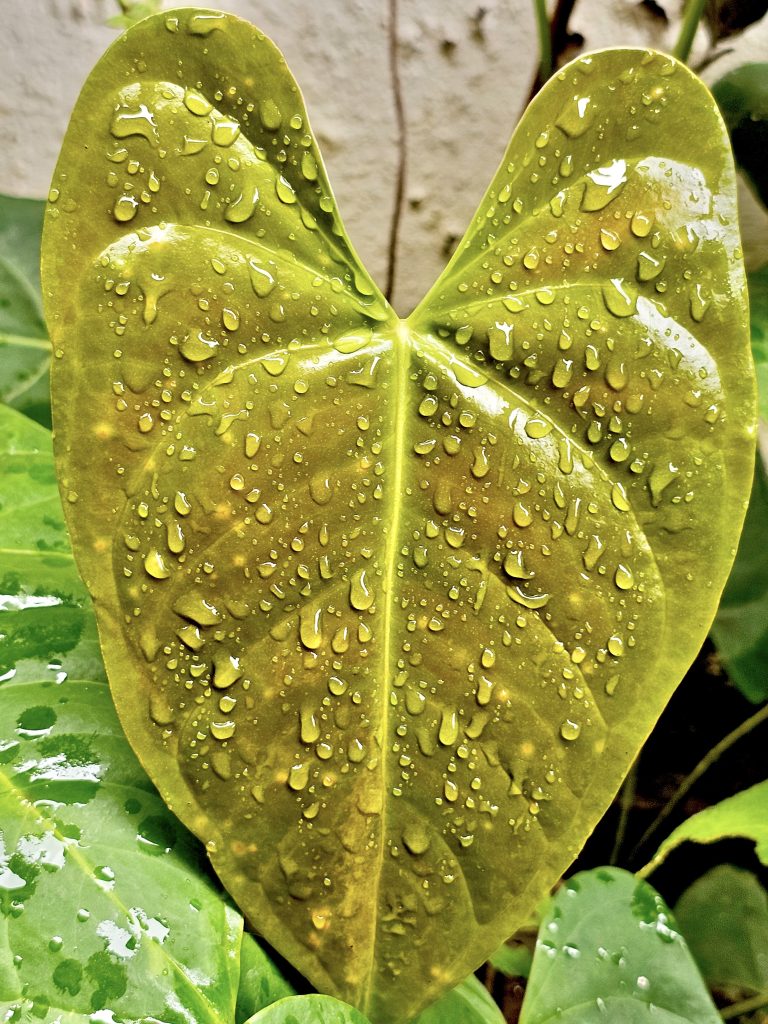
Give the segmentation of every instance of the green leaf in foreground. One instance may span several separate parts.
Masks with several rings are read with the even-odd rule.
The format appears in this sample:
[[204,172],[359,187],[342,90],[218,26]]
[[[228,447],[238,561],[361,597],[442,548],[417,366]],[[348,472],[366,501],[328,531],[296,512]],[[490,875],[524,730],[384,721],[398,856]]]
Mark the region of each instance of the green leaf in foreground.
[[499,1008],[488,991],[475,976],[470,976],[419,1015],[414,1024],[504,1024],[504,1018]]
[[519,1024],[603,1024],[607,1021],[637,1024],[652,1020],[665,1024],[720,1024],[720,1018],[708,994],[688,948],[661,897],[650,885],[619,869],[603,868],[575,875],[558,891],[543,919]]
[[768,63],[747,63],[730,72],[713,85],[712,91],[720,107],[729,130],[737,162],[748,176],[764,205],[768,205],[768,168],[765,157],[768,147]]
[[249,1020],[247,1024],[368,1024],[367,1019],[356,1009],[331,997],[323,995],[304,995],[285,998],[262,1010]]
[[696,961],[710,987],[729,991],[739,998],[768,989],[768,894],[754,874],[729,864],[723,864],[716,867],[694,882],[681,896],[675,908],[675,916]]
[[672,851],[685,842],[712,843],[724,838],[742,837],[755,841],[756,854],[762,863],[768,867],[768,781],[759,783],[693,815],[674,830],[659,847],[653,859],[643,870],[642,874],[647,875],[661,864]]
[[754,393],[734,193],[735,175],[723,125],[709,92],[686,68],[660,53],[609,50],[577,61],[551,79],[527,111],[455,258],[415,312],[404,321],[386,304],[346,237],[298,89],[275,47],[250,25],[224,14],[184,9],[136,24],[102,58],[78,100],[55,176],[44,238],[44,293],[55,353],[54,413],[58,456],[78,565],[95,600],[115,704],[131,742],[174,811],[206,844],[215,870],[258,930],[318,988],[359,1007],[375,1024],[403,1022],[463,979],[513,932],[583,844],[708,630],[735,548],[753,465]]
[[711,629],[711,635],[731,679],[745,697],[755,703],[768,700],[768,478],[762,459],[758,454],[749,506],[735,560]]
[[50,427],[49,367],[50,361],[50,346],[43,317],[39,278],[40,244],[44,206],[41,200],[23,199],[0,195],[0,401],[10,405]]
[[[68,553],[54,478],[49,432],[18,413],[0,407],[0,542],[5,606],[0,614],[5,669],[0,691],[0,1010],[9,1020],[92,1022],[104,1010],[125,1022],[156,1020],[171,1024],[232,1024],[235,1011],[244,923],[207,874],[205,852],[164,805],[125,740],[100,669],[84,679],[82,670],[97,667],[85,638],[93,636],[92,614]],[[250,1002],[255,1009],[283,992],[261,957],[263,985]],[[254,964],[253,940],[247,937],[245,963]]]

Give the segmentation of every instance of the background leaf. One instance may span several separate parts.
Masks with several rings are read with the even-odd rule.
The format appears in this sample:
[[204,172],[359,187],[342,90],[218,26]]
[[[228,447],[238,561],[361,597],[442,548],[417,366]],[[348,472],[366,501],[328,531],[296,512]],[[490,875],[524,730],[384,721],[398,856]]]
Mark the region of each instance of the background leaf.
[[499,1008],[488,991],[475,976],[470,976],[431,1006],[424,1010],[416,1019],[414,1024],[504,1024],[504,1018]]
[[288,979],[290,968],[287,972],[281,964],[278,968],[276,959],[267,954],[250,933],[244,933],[240,954],[240,973],[234,1024],[242,1024],[260,1010],[276,1001],[297,994],[292,980]]
[[0,378],[0,400],[50,427],[49,367],[50,349],[42,311],[39,276],[40,244],[44,206],[44,201],[16,198],[0,195],[0,359],[3,363]]
[[723,594],[711,631],[712,637],[732,681],[747,698],[755,703],[768,699],[768,559],[768,480],[762,459],[758,455],[750,501],[734,564]]
[[687,841],[710,843],[729,837],[745,837],[755,842],[757,856],[764,865],[768,866],[768,781],[759,783],[699,812],[686,820],[671,833],[659,847],[653,859],[643,870],[643,874],[648,874],[662,863],[671,851]]
[[509,977],[527,978],[530,973],[532,954],[528,947],[522,943],[516,944],[504,944],[488,959],[491,966]]
[[672,58],[622,50],[579,60],[552,79],[530,107],[457,255],[420,308],[406,321],[398,321],[362,268],[343,230],[298,91],[278,52],[253,27],[222,14],[180,11],[135,25],[104,57],[83,89],[59,162],[45,228],[44,287],[56,359],[54,411],[62,478],[79,566],[96,603],[111,685],[126,732],[169,803],[204,842],[224,884],[271,942],[317,986],[389,1024],[406,1019],[461,979],[498,945],[566,866],[593,827],[708,628],[731,560],[753,462],[753,396],[730,156],[720,118],[705,87]]
[[663,900],[653,888],[624,871],[613,868],[602,868],[575,875],[560,889],[543,918],[519,1024],[543,1024],[554,1020],[561,1024],[602,1024],[607,1020],[633,1024],[655,1018],[668,1024],[721,1024],[719,1016],[705,988],[689,950]]
[[683,893],[675,907],[675,916],[702,974],[711,988],[736,990],[736,994],[747,995],[768,989],[768,897],[758,878],[750,872],[729,864],[717,866],[697,880]]
[[309,994],[290,997],[281,1000],[262,1010],[249,1020],[247,1024],[368,1024],[366,1018],[356,1009],[329,996]]
[[748,275],[752,345],[753,354],[756,366],[758,385],[759,408],[761,419],[768,421],[768,264],[758,270]]
[[747,175],[764,205],[768,205],[768,169],[764,158],[768,147],[768,63],[750,63],[742,65],[726,75],[712,86],[712,90],[727,124],[737,162]]
[[0,437],[0,583],[3,642],[0,648],[0,679],[56,680],[65,659],[68,673],[78,678],[105,679],[90,600],[75,567],[63,518],[52,457],[50,432],[32,421],[3,407]]

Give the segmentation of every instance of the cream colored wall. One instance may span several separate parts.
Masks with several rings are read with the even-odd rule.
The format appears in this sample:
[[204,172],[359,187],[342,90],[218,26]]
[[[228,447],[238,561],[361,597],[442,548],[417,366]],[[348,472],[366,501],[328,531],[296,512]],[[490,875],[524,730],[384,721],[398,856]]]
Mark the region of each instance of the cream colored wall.
[[[403,314],[420,298],[443,266],[450,243],[463,231],[500,158],[527,95],[538,56],[531,0],[399,0],[399,65],[406,119],[408,168],[394,303]],[[223,0],[217,5],[259,24],[283,51],[302,88],[347,228],[365,262],[382,286],[386,276],[387,245],[396,177],[395,120],[388,54],[388,0]],[[117,34],[105,23],[117,10],[116,0],[3,0],[4,54],[0,62],[0,191],[35,196],[45,195],[68,115],[87,71]],[[612,45],[649,45],[670,48],[674,40],[681,0],[663,0],[672,20],[668,26],[649,15],[636,0],[579,0],[571,26],[584,36],[588,49]],[[768,18],[741,37],[732,52],[707,72],[710,80],[744,59],[768,60]],[[756,205],[745,201],[747,246],[753,265],[768,259],[768,221]],[[706,38],[701,34],[697,51],[702,52]]]

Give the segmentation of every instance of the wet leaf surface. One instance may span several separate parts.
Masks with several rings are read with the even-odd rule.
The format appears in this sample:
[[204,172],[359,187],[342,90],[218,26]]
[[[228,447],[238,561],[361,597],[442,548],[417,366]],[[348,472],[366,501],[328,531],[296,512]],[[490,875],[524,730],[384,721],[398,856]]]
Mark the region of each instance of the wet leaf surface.
[[[93,643],[93,614],[68,549],[55,481],[49,432],[17,413],[0,407],[0,544],[3,554],[3,677],[0,686],[0,1008],[8,1021],[68,1022],[108,1020],[211,1024],[233,1021],[243,944],[244,970],[260,974],[249,1000],[254,1011],[287,991],[275,968],[250,936],[243,937],[243,920],[210,879],[204,851],[162,802],[123,736]],[[20,583],[10,576],[8,565],[16,563]]]
[[42,200],[23,199],[0,195],[0,359],[2,363],[2,376],[0,380],[0,401],[10,405],[50,427],[49,373],[50,347],[43,317],[39,278],[40,242],[45,204]]
[[688,948],[662,898],[650,885],[617,868],[601,868],[575,875],[559,890],[542,922],[519,1024],[603,1024],[606,1020],[634,1024],[651,1020],[666,1024],[719,1024],[721,1019],[705,987]]
[[3,639],[0,648],[0,681],[56,681],[66,659],[68,673],[79,678],[105,679],[90,599],[78,575],[68,539],[56,483],[50,432],[22,415],[2,407],[2,432],[0,436],[0,609]]
[[404,1020],[459,981],[498,946],[569,863],[595,823],[708,629],[732,556],[753,465],[754,401],[730,157],[722,124],[704,86],[668,57],[636,51],[608,52],[579,60],[558,74],[530,107],[457,255],[423,303],[404,321],[388,307],[346,240],[297,87],[271,43],[243,21],[210,12],[182,11],[142,23],[119,40],[93,72],[78,103],[53,183],[44,248],[44,291],[55,352],[55,413],[61,481],[79,565],[96,605],[107,667],[121,720],[150,775],[180,818],[206,843],[213,866],[236,900],[273,945],[319,988],[358,1006],[375,1022]]

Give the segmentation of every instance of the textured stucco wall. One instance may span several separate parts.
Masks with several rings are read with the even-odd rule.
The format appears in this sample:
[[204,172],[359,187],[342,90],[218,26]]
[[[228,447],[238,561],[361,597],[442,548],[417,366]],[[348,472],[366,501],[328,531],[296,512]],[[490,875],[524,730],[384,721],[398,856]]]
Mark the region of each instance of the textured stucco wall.
[[[404,315],[435,279],[456,236],[461,235],[498,162],[526,98],[538,56],[531,0],[399,0],[399,65],[406,119],[408,170],[397,266],[395,305]],[[217,6],[257,22],[282,49],[304,92],[343,217],[357,249],[381,285],[385,281],[387,246],[396,177],[395,120],[388,52],[388,0],[222,0]],[[0,0],[0,9],[13,8],[13,17],[4,17],[4,53],[0,63],[0,192],[44,196],[68,116],[87,71],[117,33],[105,23],[118,9],[114,0]],[[572,23],[590,49],[610,45],[673,45],[682,0],[663,0],[671,19],[667,25],[635,0],[579,0]],[[731,53],[707,72],[710,80],[744,59],[768,59],[768,18],[740,38]],[[747,249],[754,264],[768,259],[768,224],[763,213],[745,196]]]

